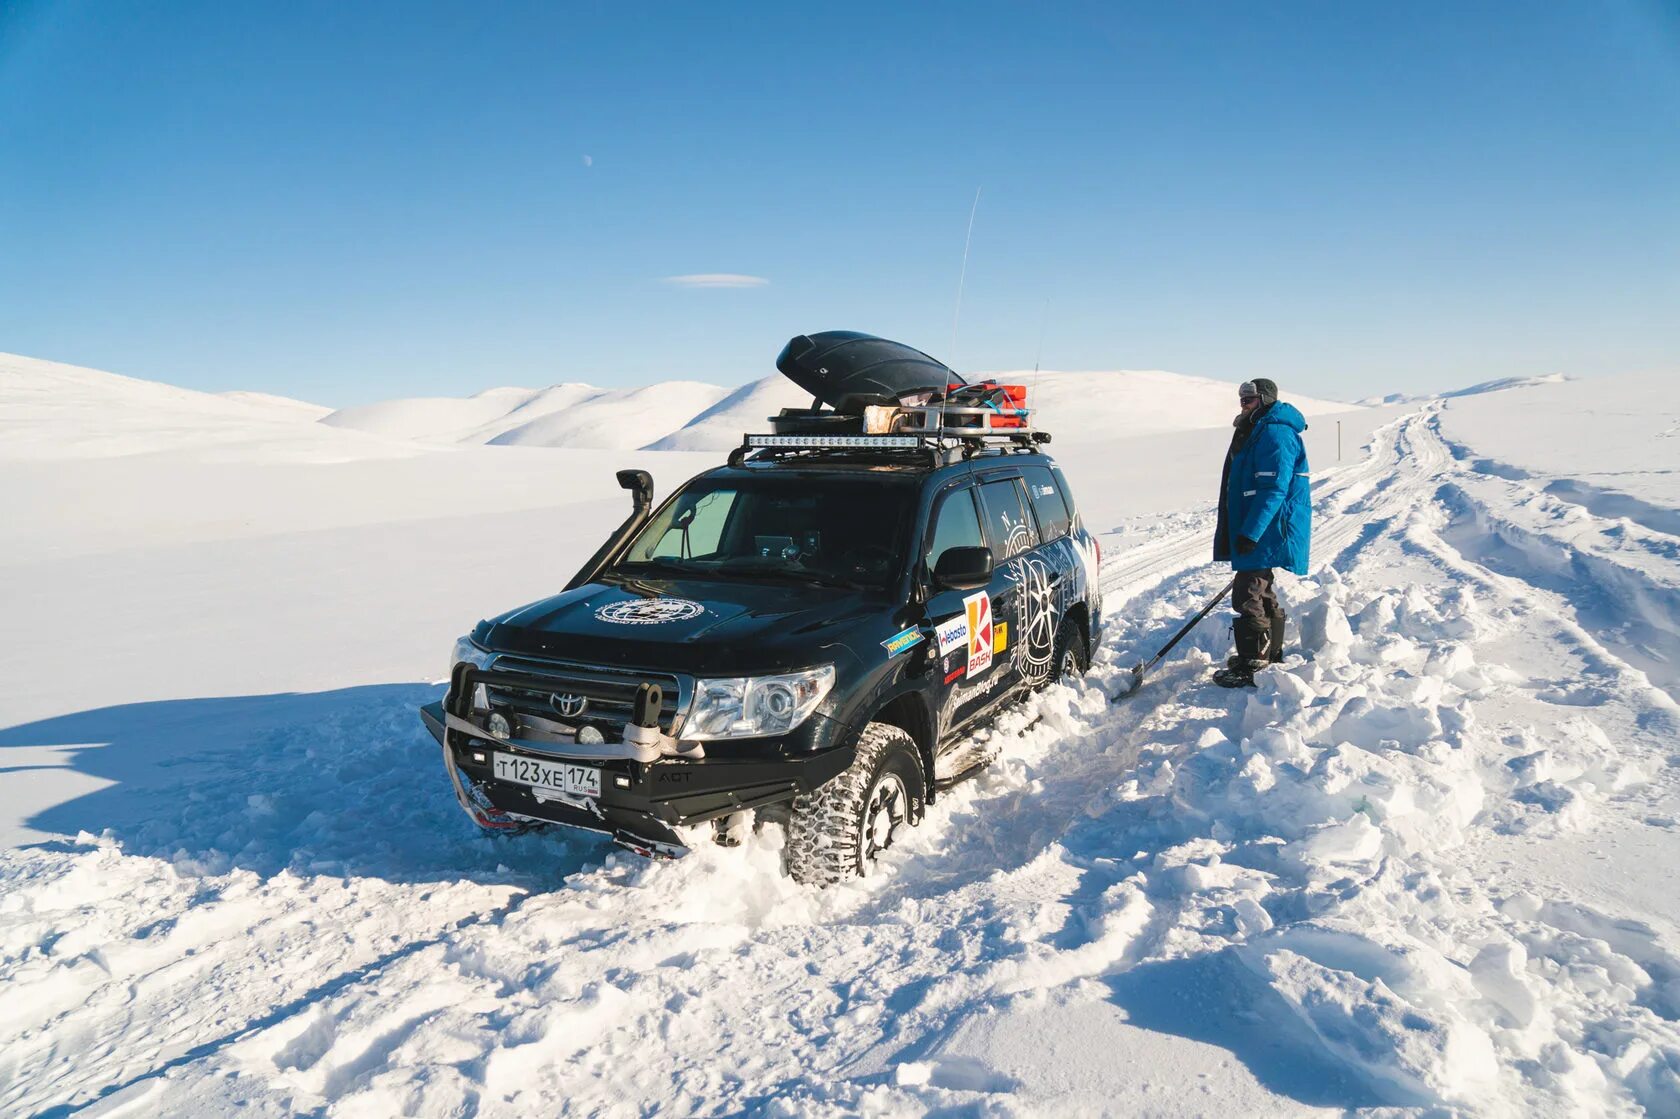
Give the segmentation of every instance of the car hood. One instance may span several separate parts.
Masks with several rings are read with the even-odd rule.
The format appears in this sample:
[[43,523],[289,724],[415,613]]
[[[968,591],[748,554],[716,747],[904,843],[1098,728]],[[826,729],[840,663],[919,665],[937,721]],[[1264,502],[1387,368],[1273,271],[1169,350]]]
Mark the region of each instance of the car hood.
[[881,595],[848,589],[818,586],[672,579],[586,584],[491,619],[474,634],[491,651],[542,656],[572,661],[712,676],[752,675],[797,670],[834,660],[840,649],[885,640],[895,632],[890,620],[895,613]]

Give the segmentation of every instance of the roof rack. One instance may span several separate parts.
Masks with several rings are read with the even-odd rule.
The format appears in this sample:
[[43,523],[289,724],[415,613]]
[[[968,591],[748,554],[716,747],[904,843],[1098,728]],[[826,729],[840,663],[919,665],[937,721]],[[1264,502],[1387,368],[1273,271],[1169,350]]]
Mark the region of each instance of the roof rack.
[[728,462],[737,467],[754,457],[755,461],[798,456],[816,458],[848,457],[874,458],[904,456],[924,459],[934,466],[966,459],[989,450],[1005,453],[1032,453],[1052,439],[1049,433],[1023,428],[1006,429],[959,429],[961,433],[948,429],[944,432],[901,431],[869,434],[792,432],[744,435],[742,444],[731,452]]

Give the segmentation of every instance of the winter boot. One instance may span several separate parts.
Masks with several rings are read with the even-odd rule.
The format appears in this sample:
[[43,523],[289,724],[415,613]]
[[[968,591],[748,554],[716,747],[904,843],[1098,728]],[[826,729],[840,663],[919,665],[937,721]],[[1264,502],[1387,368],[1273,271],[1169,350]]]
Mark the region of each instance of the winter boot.
[[1225,668],[1215,673],[1214,682],[1223,687],[1232,688],[1254,686],[1254,672],[1269,664],[1269,650],[1272,625],[1270,620],[1259,622],[1253,619],[1240,618],[1233,624],[1233,636],[1237,651]]
[[1269,663],[1275,664],[1281,662],[1284,656],[1283,650],[1285,635],[1286,614],[1279,606],[1271,616],[1270,621],[1269,647],[1267,653]]

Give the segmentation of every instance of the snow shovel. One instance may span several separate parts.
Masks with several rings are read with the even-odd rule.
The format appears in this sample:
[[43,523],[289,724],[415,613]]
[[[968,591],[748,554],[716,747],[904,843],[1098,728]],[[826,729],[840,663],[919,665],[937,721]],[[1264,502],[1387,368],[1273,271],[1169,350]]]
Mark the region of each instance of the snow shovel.
[[1150,661],[1137,664],[1132,670],[1131,686],[1115,699],[1127,698],[1141,688],[1146,673],[1154,668],[1180,640],[1186,636],[1233,588],[1235,580],[1234,574],[1232,579],[1206,603],[1173,637]]

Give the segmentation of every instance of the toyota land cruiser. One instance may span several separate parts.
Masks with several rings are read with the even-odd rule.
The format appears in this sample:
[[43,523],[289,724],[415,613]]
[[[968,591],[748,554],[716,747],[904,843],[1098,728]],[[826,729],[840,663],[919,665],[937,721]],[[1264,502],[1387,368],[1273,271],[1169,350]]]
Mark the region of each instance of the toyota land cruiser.
[[481,622],[455,645],[446,697],[422,710],[462,807],[480,826],[502,830],[552,822],[598,831],[643,854],[679,855],[692,840],[674,829],[709,822],[725,843],[757,813],[785,821],[787,871],[799,881],[821,884],[864,872],[938,793],[992,760],[970,737],[977,726],[1035,687],[1084,670],[1100,629],[1098,545],[1081,522],[1069,487],[1016,395],[994,385],[970,386],[925,354],[865,335],[831,332],[793,340],[777,364],[802,384],[821,380],[812,410],[784,410],[772,434],[748,436],[727,462],[688,481],[655,510],[647,473],[621,470],[618,481],[634,495],[634,512],[559,594]]

